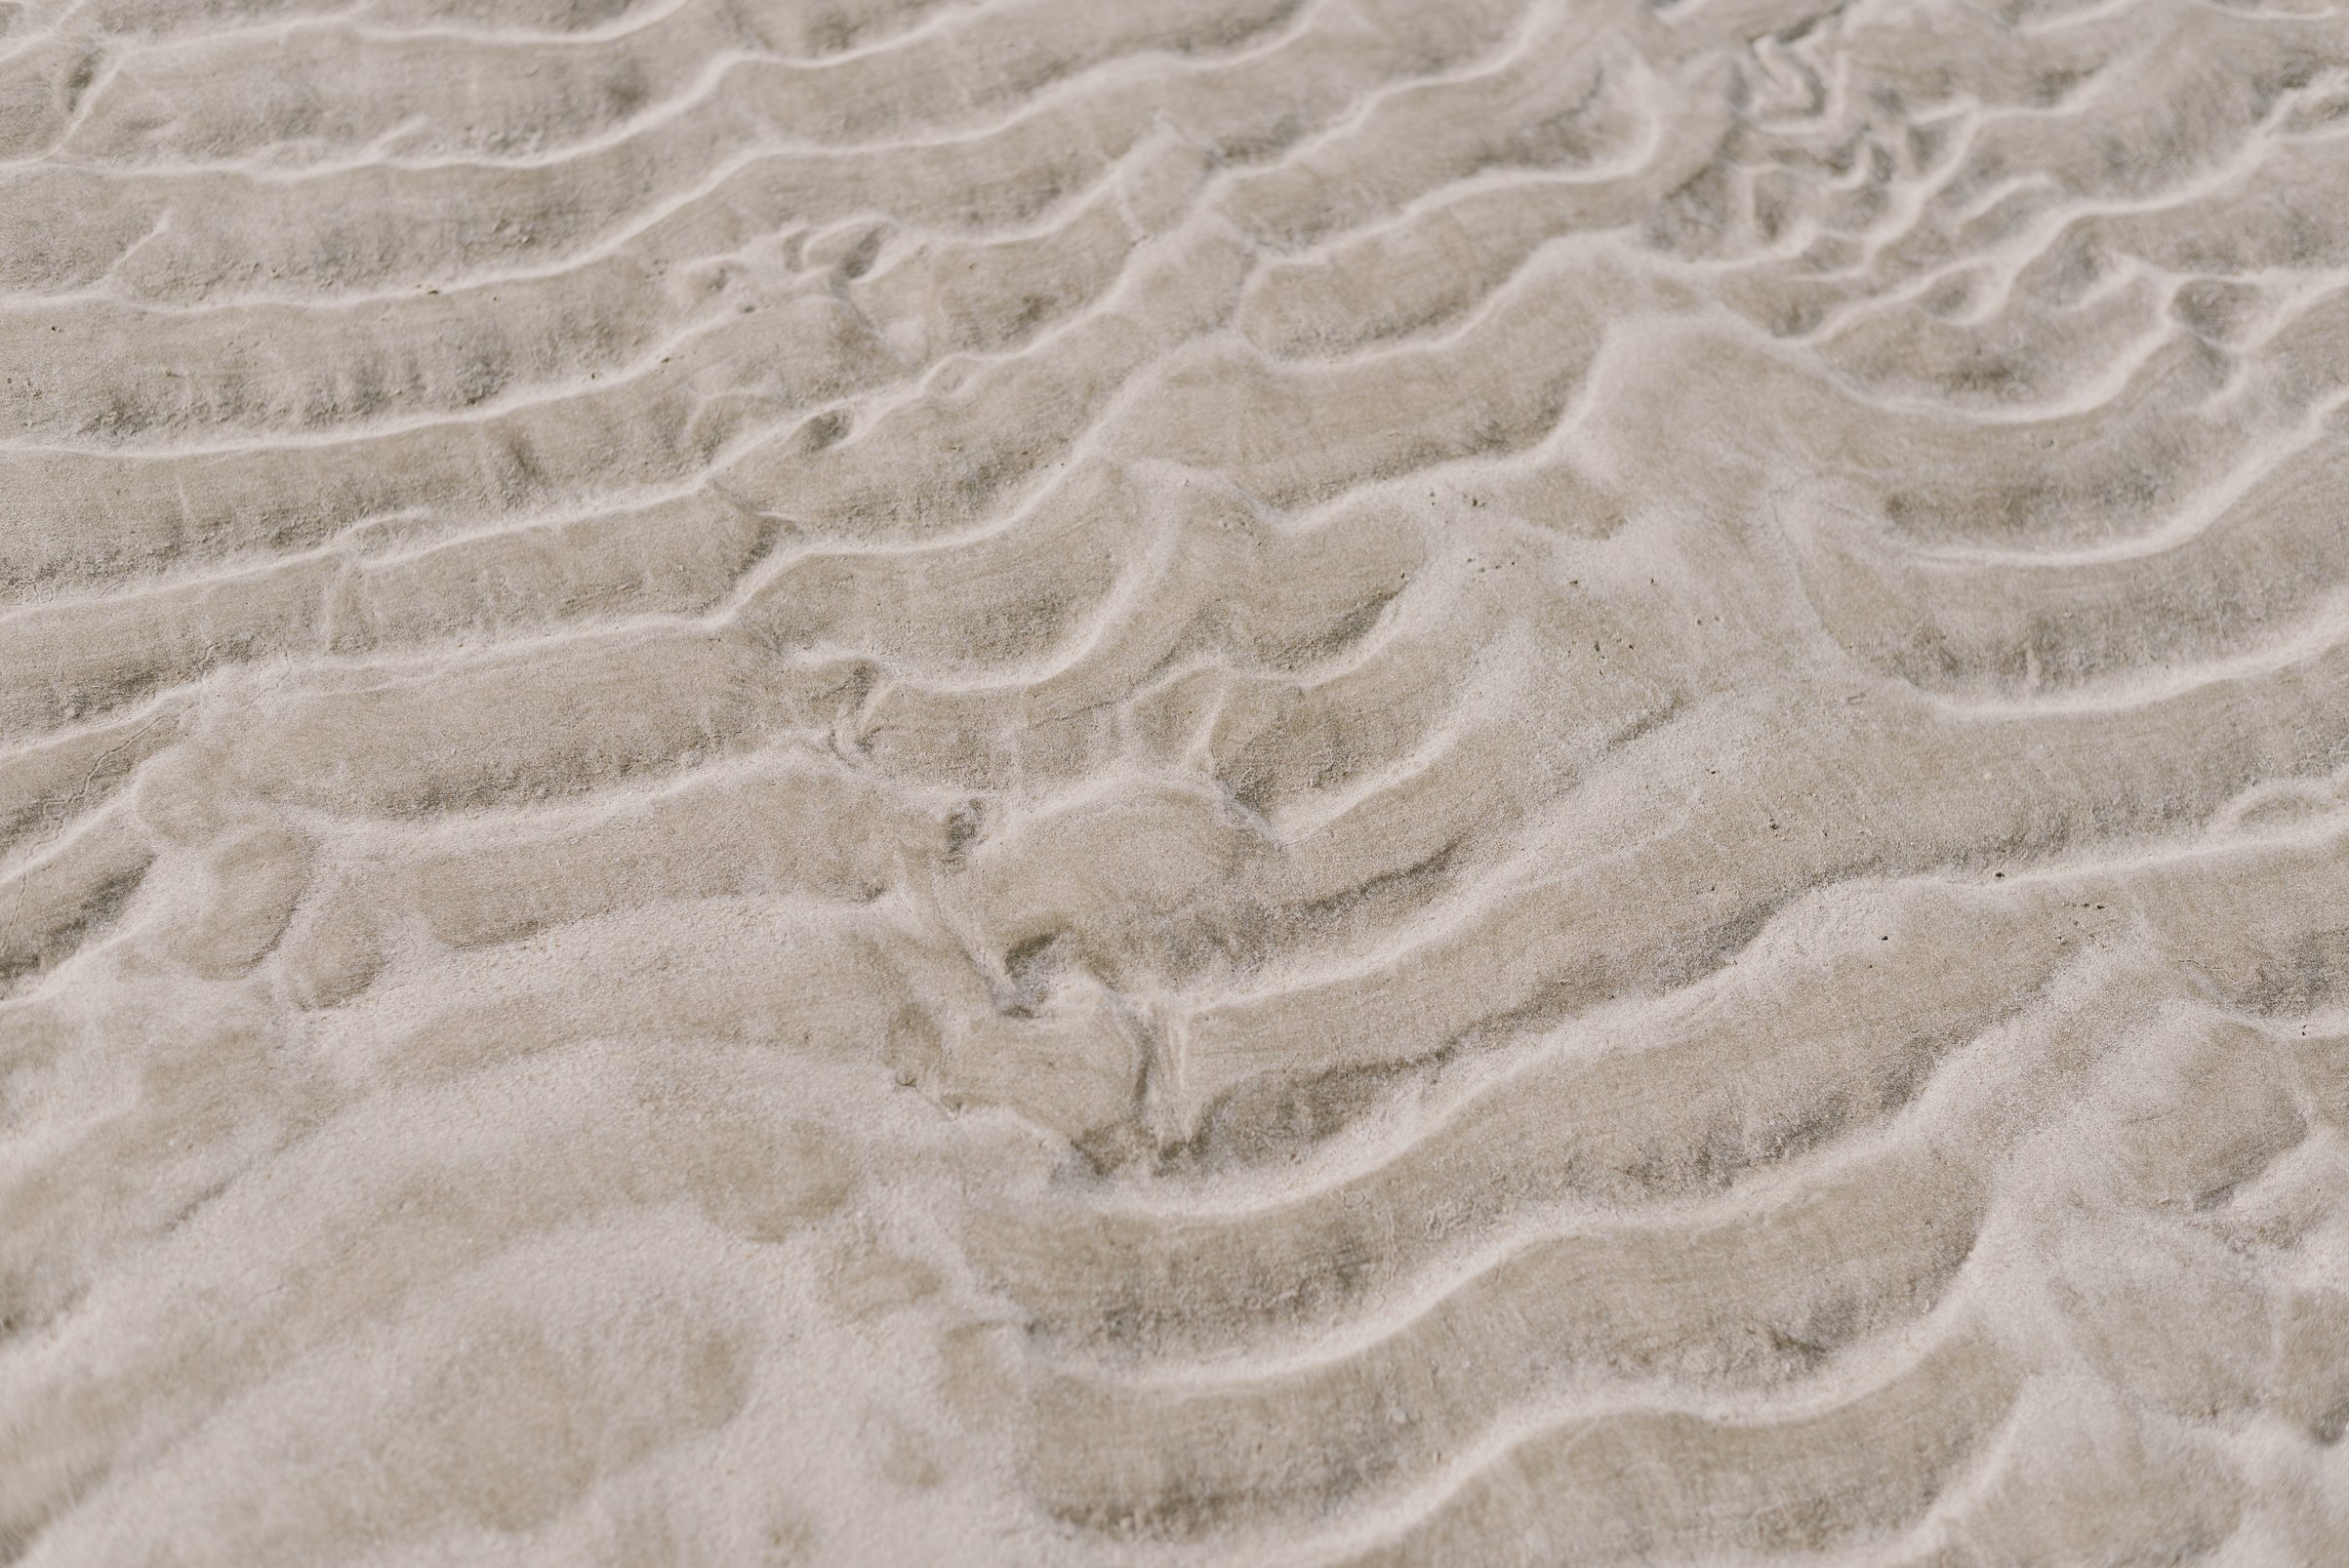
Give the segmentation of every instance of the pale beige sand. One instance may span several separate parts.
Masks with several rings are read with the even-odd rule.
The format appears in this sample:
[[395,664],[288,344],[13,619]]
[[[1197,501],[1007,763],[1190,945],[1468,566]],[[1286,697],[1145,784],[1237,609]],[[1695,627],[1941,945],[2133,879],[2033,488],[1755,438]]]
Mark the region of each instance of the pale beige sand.
[[1833,1562],[1960,1564],[2349,1563],[2349,20],[2319,4],[1517,0],[23,0],[0,13],[0,1557],[30,1565]]

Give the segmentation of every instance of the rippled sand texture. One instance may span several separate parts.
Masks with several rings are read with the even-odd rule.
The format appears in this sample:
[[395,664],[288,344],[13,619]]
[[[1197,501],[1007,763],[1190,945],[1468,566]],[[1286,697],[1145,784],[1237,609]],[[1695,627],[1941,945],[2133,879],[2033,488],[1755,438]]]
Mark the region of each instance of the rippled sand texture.
[[31,1565],[1842,1562],[1913,1565],[2349,1562],[2349,19],[2290,4],[1942,5],[1792,0],[19,0],[0,28],[0,1555]]

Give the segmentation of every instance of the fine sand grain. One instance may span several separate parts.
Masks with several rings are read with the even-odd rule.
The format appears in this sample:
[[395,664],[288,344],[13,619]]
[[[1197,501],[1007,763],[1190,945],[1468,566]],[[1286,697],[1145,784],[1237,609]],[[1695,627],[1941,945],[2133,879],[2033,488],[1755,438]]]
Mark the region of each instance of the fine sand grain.
[[0,0],[0,1559],[31,1568],[1786,1562],[1938,1567],[2349,1561],[2349,15],[2288,0]]

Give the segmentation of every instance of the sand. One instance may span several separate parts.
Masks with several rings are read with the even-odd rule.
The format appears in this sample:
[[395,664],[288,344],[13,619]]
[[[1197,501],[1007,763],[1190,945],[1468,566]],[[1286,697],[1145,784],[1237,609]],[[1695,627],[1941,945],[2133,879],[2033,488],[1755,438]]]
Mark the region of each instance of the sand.
[[0,1558],[32,1567],[506,1564],[2316,1564],[2349,1558],[2349,17],[2294,0],[20,0],[0,6]]

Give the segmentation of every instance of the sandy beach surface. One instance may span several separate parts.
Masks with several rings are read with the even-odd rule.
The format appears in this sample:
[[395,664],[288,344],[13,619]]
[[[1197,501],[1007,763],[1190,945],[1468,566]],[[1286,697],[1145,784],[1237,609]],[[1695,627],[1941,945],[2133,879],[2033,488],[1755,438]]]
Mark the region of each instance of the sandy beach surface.
[[2349,15],[2297,0],[17,0],[0,4],[0,1559],[33,1567],[1836,1563],[1914,1567],[2349,1563]]

